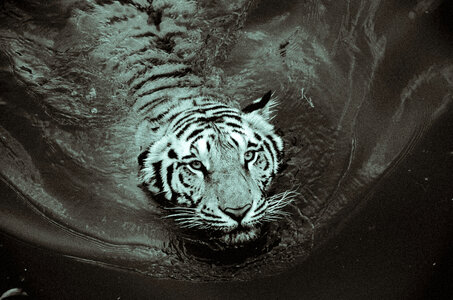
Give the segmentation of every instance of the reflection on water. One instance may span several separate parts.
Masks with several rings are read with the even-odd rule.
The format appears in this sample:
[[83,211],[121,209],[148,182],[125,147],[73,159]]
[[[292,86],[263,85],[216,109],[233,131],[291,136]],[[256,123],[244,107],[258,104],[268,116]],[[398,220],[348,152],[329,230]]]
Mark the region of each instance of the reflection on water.
[[[132,26],[153,26],[148,13],[135,6],[108,1],[103,5],[86,1],[69,1],[41,4],[37,0],[23,5],[14,1],[5,1],[1,3],[0,56],[1,69],[0,158],[2,179],[22,196],[2,202],[0,229],[28,241],[82,259],[120,266],[157,277],[205,280],[227,278],[245,279],[282,270],[297,259],[303,259],[332,233],[338,222],[366,198],[366,192],[407,153],[431,123],[447,109],[452,99],[453,65],[440,23],[432,24],[433,16],[439,13],[439,1],[420,1],[414,7],[377,1],[281,1],[277,4],[268,0],[250,5],[247,1],[221,2],[216,7],[201,0],[194,21],[190,40],[203,46],[196,61],[206,74],[206,82],[219,96],[245,103],[272,88],[280,103],[275,122],[285,141],[285,168],[271,189],[276,193],[295,188],[301,195],[288,209],[292,217],[270,226],[269,233],[256,248],[232,253],[254,253],[240,258],[237,264],[215,265],[204,262],[202,248],[193,249],[193,243],[174,230],[174,224],[161,219],[162,212],[137,185],[137,156],[140,152],[134,134],[138,119],[132,107],[133,102],[127,78],[134,66],[121,66],[121,57],[130,54],[141,42],[139,37],[129,37]],[[124,9],[128,27],[115,19],[106,20],[111,13]]]

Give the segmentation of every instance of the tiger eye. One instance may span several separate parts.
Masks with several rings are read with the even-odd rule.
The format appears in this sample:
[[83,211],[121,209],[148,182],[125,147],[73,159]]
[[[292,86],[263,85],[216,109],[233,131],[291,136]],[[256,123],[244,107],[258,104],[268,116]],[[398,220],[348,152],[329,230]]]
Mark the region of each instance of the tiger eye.
[[247,162],[252,160],[253,159],[255,155],[255,151],[248,151],[244,153],[244,160]]
[[196,160],[195,160],[191,162],[190,163],[190,167],[194,169],[199,170],[203,167],[203,165],[200,161]]

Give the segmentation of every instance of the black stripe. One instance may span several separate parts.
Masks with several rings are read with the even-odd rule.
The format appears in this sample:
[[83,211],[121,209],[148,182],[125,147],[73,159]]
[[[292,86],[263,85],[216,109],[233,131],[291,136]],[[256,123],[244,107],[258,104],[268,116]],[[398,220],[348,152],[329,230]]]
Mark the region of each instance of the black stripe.
[[132,37],[136,38],[149,37],[154,37],[158,36],[154,33],[149,31],[147,32],[136,35],[132,36]]
[[262,139],[262,137],[255,132],[254,135],[255,138],[259,141],[263,140]]
[[202,138],[203,138],[203,135],[199,135],[199,136],[195,138],[192,142],[193,143],[195,143]]
[[186,32],[182,31],[172,31],[174,32],[169,32],[164,35],[165,36],[160,38],[162,39],[162,38],[166,39],[174,37],[178,37],[185,36],[186,34]]
[[197,120],[192,120],[191,122],[187,121],[184,126],[180,129],[178,130],[174,130],[177,131],[177,135],[176,133],[177,138],[180,138],[185,132],[189,127],[195,124],[195,125],[199,125],[201,124],[197,124]]
[[213,116],[209,117],[205,118],[206,117],[200,118],[200,122],[207,123],[214,123],[218,120],[222,118],[218,116]]
[[202,109],[203,112],[208,112],[212,114],[213,115],[227,114],[231,114],[235,116],[239,116],[238,115],[237,111],[231,108],[227,107],[221,107],[223,108],[218,108],[214,109],[206,108]]
[[192,110],[188,112],[187,115],[177,121],[173,126],[173,128],[175,131],[179,129],[179,125],[184,125],[180,123],[183,123],[190,122],[194,120],[203,118],[203,115],[204,111],[200,110]]
[[191,68],[187,67],[185,68],[183,68],[180,70],[169,73],[159,74],[152,75],[146,78],[134,86],[132,86],[132,88],[137,90],[139,89],[145,84],[150,81],[155,80],[161,78],[168,77],[175,78],[179,78],[184,76],[191,71]]
[[170,149],[168,153],[168,157],[173,159],[177,159],[178,157],[176,152],[172,149]]
[[282,155],[282,151],[280,151],[277,145],[277,144],[271,135],[267,135],[266,137],[270,140],[275,149],[277,153],[277,159],[280,160]]
[[238,148],[239,148],[239,144],[234,138],[230,137],[230,138],[236,146]]
[[[239,117],[236,111],[227,107],[221,107],[217,109],[206,108],[202,106],[197,106],[198,109],[191,112],[196,113],[205,114],[209,112],[212,116],[213,117],[221,117],[228,116],[232,118],[237,118]],[[178,126],[179,120],[177,124],[174,124]],[[239,118],[239,120],[243,120],[241,119]]]
[[[266,141],[268,140],[263,140],[263,145],[264,143],[263,147],[267,149],[268,153],[269,152],[272,159],[272,161],[276,163],[276,160],[277,158],[273,151],[272,153],[272,148],[270,144]],[[276,150],[275,152],[277,152]]]
[[188,155],[186,155],[181,158],[182,159],[184,160],[189,159],[195,158],[196,156],[192,154]]
[[264,201],[256,208],[255,212],[258,211],[263,208],[266,202]]
[[243,120],[235,114],[226,113],[224,114],[217,114],[210,117],[207,117],[203,115],[208,111],[198,110],[193,110],[195,111],[190,111],[187,115],[180,119],[173,125],[173,130],[177,131],[181,125],[185,124],[194,120],[196,120],[200,122],[206,122],[204,123],[214,122],[219,119],[227,117],[237,121],[240,122]]
[[163,90],[171,88],[180,87],[191,87],[193,88],[201,86],[201,84],[197,84],[185,85],[191,83],[187,81],[183,82],[185,81],[174,84],[165,86],[162,86],[148,91],[138,95],[138,97],[141,97],[153,94],[154,93]]
[[201,202],[202,198],[203,197],[201,197],[197,199],[191,198],[191,202],[193,207],[195,207]]
[[188,96],[179,98],[180,101],[183,101],[192,99],[197,96],[193,95],[192,96]]
[[107,23],[105,24],[112,25],[119,22],[126,21],[128,20],[128,17],[125,15],[120,16],[122,17],[115,16],[111,18],[109,18]]
[[194,156],[199,155],[199,152],[197,148],[193,145],[191,145],[190,149],[191,153],[196,152],[196,154],[194,154]]
[[183,177],[181,172],[180,174],[179,172],[179,180],[182,184],[184,187],[188,188],[192,187],[190,185],[185,182]]
[[133,81],[145,74],[148,71],[149,67],[150,66],[144,66],[144,68],[142,70],[138,71],[128,80],[126,84],[129,85],[131,85]]
[[181,130],[185,131],[186,130],[188,126],[186,125],[190,125],[189,126],[198,122],[200,122],[200,118],[201,120],[202,118],[199,114],[197,115],[193,115],[193,114],[190,116],[192,117],[187,119],[178,126],[177,127],[173,127],[174,132]]
[[139,108],[139,111],[141,111],[145,109],[146,107],[147,111],[151,110],[155,108],[159,105],[166,101],[170,100],[169,99],[168,97],[160,97],[158,98],[153,100],[146,103]]
[[205,110],[214,110],[223,108],[224,109],[232,109],[226,105],[217,103],[204,103],[206,104],[202,104],[199,106]]
[[[169,119],[176,116],[178,114],[173,112],[172,111],[172,109],[176,107],[178,105],[172,105],[166,109],[166,111],[153,118],[148,117],[150,116],[145,117],[145,120],[151,123],[158,122],[169,114],[172,113],[173,113],[173,115],[171,115]],[[167,121],[168,123],[168,120]]]
[[138,54],[143,53],[147,53],[145,52],[149,51],[149,46],[148,45],[141,48],[130,53],[127,53],[123,56],[128,56],[128,57]]
[[252,147],[256,147],[254,148],[258,147],[258,144],[256,144],[250,141],[248,141],[247,147],[251,148]]
[[160,31],[160,25],[162,21],[162,10],[156,10],[153,8],[148,8],[144,11],[148,14],[148,18],[147,23],[149,24],[153,23],[158,31]]
[[172,193],[174,193],[174,191],[172,185],[171,185],[173,173],[173,164],[172,164],[168,166],[166,172],[167,170],[166,178],[167,184],[169,187]]
[[242,123],[242,121],[243,121],[241,117],[236,114],[232,114],[226,113],[218,116],[221,117],[225,119],[225,121],[228,121],[228,118],[232,119],[240,123]]
[[163,183],[161,175],[162,160],[158,162],[152,164],[152,165],[154,172],[155,182],[155,186],[161,193],[163,190]]
[[138,162],[140,167],[143,168],[144,166],[144,162],[147,157],[149,153],[149,150],[147,149],[138,156]]
[[[195,121],[202,123],[214,123],[218,120],[226,116],[232,119],[236,116],[228,115],[221,115],[217,116],[205,117],[202,113],[202,112],[195,111],[187,116],[186,116],[178,121],[173,127],[175,131],[179,130],[180,126],[189,122]],[[236,120],[241,121],[240,117],[235,119]],[[225,123],[226,125],[225,120],[221,120]],[[190,116],[190,118],[187,117]]]
[[158,39],[154,42],[154,47],[158,49],[162,50],[169,54],[171,53],[176,45],[176,43],[170,34],[165,35],[165,36]]
[[178,203],[177,198],[178,200],[178,197],[182,196],[181,194],[177,193],[172,190],[171,200],[169,200],[173,203]]
[[204,211],[201,212],[206,216],[209,217],[216,219],[222,219],[222,217],[217,215],[212,214]]
[[240,128],[243,130],[239,131],[236,129],[231,129],[232,134],[233,133],[236,133],[242,135],[244,134],[243,128]]
[[193,198],[190,198],[192,197],[186,194],[183,195],[185,199],[189,202],[190,202],[191,206],[190,204],[191,207],[195,207],[197,203],[195,202]]
[[152,118],[148,116],[144,118],[147,121],[151,123],[157,122],[161,120],[161,119],[165,117],[168,112],[164,112],[166,113],[163,113],[154,118]]
[[207,128],[203,127],[205,128],[198,129],[193,131],[186,139],[187,140],[189,140],[194,137],[198,134],[204,131]]
[[[170,116],[167,121],[168,123],[172,122],[175,118],[181,114],[181,112],[176,112],[178,113],[172,113],[174,114]],[[172,108],[171,106],[170,110]]]
[[186,124],[186,123],[196,119],[201,116],[199,114],[199,113],[195,111],[189,111],[185,116],[180,119],[173,125],[173,129],[174,131],[178,130],[180,125],[182,125]]
[[224,125],[235,128],[239,128],[243,129],[243,128],[242,126],[235,123],[229,122],[225,122],[227,123],[223,123]]

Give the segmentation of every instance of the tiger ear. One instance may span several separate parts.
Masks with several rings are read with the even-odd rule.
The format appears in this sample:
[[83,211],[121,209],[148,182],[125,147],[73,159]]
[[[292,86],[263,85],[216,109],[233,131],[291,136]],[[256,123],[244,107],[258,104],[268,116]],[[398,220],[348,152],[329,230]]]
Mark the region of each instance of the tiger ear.
[[242,112],[249,114],[255,113],[260,115],[266,119],[267,120],[273,119],[272,118],[273,108],[277,105],[276,101],[272,100],[271,101],[272,91],[268,91],[263,97],[256,100],[251,104],[242,109]]

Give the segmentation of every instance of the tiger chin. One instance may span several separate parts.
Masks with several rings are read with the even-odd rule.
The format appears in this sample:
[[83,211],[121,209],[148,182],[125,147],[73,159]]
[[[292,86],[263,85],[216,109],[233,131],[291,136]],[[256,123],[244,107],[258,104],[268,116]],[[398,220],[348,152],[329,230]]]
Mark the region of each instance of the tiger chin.
[[270,124],[272,109],[275,105],[270,91],[261,98],[241,110],[210,99],[193,100],[190,104],[183,102],[179,107],[173,108],[153,119],[154,124],[159,128],[149,134],[154,136],[146,150],[137,158],[140,166],[139,178],[144,188],[156,197],[162,197],[168,213],[165,218],[171,218],[182,228],[198,231],[203,231],[203,235],[229,246],[236,246],[248,243],[260,238],[262,225],[276,220],[286,213],[281,210],[288,202],[282,197],[267,197],[266,192],[278,170],[282,160],[283,144],[281,137],[276,134],[274,126]]

